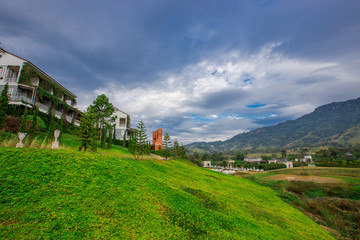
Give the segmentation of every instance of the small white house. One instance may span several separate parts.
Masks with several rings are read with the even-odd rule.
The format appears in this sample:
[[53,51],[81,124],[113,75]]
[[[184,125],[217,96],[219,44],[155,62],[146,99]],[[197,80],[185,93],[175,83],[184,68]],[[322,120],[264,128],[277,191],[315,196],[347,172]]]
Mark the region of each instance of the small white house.
[[276,163],[281,163],[286,165],[286,168],[293,168],[293,162],[286,159],[281,159],[276,161],[278,162]]
[[125,134],[125,139],[129,141],[131,129],[130,124],[130,115],[122,111],[115,107],[115,110],[112,116],[116,116],[117,117],[115,123],[115,138],[119,140],[123,140]]
[[212,167],[211,162],[212,161],[202,161],[203,165],[203,167]]

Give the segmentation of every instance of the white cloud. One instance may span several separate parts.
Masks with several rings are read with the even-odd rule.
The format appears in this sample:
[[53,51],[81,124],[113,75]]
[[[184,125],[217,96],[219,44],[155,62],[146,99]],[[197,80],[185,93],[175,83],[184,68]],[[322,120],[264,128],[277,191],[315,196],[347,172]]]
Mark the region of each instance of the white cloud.
[[[204,139],[211,140],[225,139],[252,128],[262,126],[245,117],[249,115],[257,117],[252,119],[273,118],[294,118],[310,112],[316,107],[330,101],[334,89],[341,88],[342,84],[355,84],[354,89],[360,89],[360,84],[354,81],[354,77],[345,71],[340,64],[333,62],[314,62],[302,59],[296,59],[288,58],[274,50],[280,43],[266,45],[257,53],[249,56],[240,52],[225,53],[217,59],[207,59],[196,64],[184,67],[179,73],[168,72],[159,74],[162,78],[155,84],[141,85],[133,87],[119,86],[115,84],[110,84],[106,87],[95,91],[96,94],[105,93],[114,105],[133,116],[132,121],[143,119],[150,129],[159,127],[168,128],[166,131],[180,139],[191,136],[192,141]],[[222,127],[215,126],[226,118],[227,123],[242,121],[245,125],[226,130]],[[199,104],[206,100],[215,103],[224,101],[224,106],[216,109],[203,107],[207,104]],[[227,100],[229,91],[238,91],[242,98],[234,100]],[[266,104],[263,108],[250,109],[245,106],[258,102]],[[216,121],[207,125],[203,122],[199,124],[196,117]],[[355,95],[354,90],[346,90]],[[213,95],[215,99],[207,99]],[[251,78],[251,83],[245,80]]]

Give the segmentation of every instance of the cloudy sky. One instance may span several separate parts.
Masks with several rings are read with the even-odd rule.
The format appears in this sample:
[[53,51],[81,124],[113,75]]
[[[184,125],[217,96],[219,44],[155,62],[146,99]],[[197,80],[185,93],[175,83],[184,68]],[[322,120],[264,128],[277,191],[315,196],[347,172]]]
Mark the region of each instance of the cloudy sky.
[[140,0],[134,1],[56,0],[0,0],[0,40],[2,48],[29,60],[77,95],[79,108],[84,109],[101,93],[106,94],[115,106],[130,114],[133,128],[143,118],[150,137],[152,129],[163,128],[172,138],[183,142],[224,140],[242,132],[296,118],[312,111],[317,107],[327,103],[360,97],[360,0],[228,0],[224,1],[216,0]]

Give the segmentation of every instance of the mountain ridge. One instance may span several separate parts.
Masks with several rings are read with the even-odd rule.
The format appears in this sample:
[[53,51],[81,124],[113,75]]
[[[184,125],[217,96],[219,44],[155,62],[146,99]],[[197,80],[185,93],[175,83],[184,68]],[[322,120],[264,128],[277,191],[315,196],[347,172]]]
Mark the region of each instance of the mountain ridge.
[[187,145],[186,147],[191,150],[218,151],[226,151],[246,149],[290,148],[307,147],[312,147],[328,145],[356,145],[360,143],[360,108],[360,98],[339,102],[334,102],[317,107],[313,112],[304,115],[294,120],[289,120],[272,126],[268,126],[252,130],[248,132],[238,134],[228,140],[205,143],[206,142],[198,142]]

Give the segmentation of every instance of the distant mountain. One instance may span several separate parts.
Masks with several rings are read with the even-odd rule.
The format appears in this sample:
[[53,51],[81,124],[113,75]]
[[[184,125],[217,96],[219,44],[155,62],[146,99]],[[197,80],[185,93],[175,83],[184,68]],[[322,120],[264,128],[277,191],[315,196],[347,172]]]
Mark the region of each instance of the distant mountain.
[[311,113],[294,120],[287,121],[273,126],[256,129],[246,133],[239,134],[226,141],[220,141],[207,143],[205,142],[198,142],[190,144],[186,146],[189,150],[208,151],[225,151],[247,149],[291,148],[306,147],[312,147],[328,145],[356,145],[360,144],[360,98],[357,99],[332,103],[318,107]]

